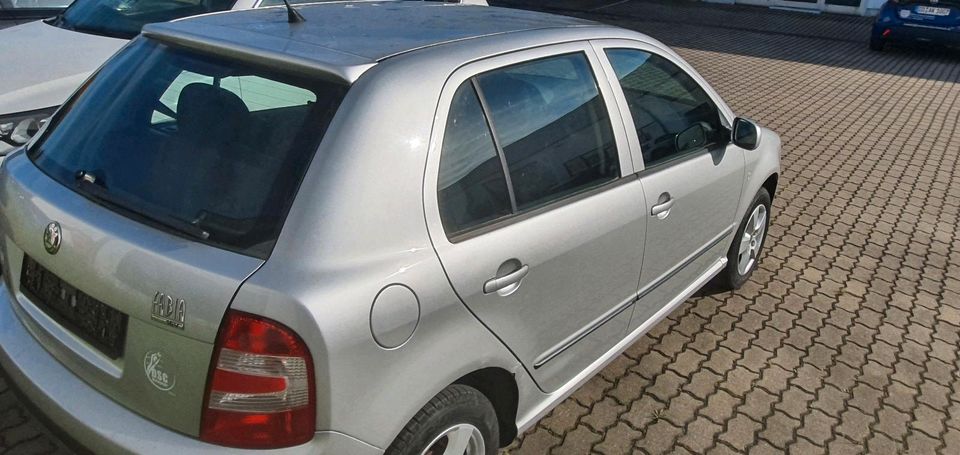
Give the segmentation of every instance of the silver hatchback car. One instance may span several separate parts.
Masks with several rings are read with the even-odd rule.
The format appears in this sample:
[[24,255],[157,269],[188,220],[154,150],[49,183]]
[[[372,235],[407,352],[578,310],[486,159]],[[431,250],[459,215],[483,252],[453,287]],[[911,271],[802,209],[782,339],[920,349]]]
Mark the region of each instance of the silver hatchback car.
[[0,169],[0,245],[4,278],[0,298],[0,362],[14,385],[71,438],[98,453],[143,452],[171,454],[250,449],[333,454],[491,454],[530,426],[711,279],[728,289],[740,286],[757,266],[778,181],[780,138],[735,114],[696,72],[670,49],[642,34],[578,19],[495,8],[420,3],[364,2],[303,6],[304,22],[289,22],[285,8],[213,14],[149,27],[86,82],[30,143],[7,158]]

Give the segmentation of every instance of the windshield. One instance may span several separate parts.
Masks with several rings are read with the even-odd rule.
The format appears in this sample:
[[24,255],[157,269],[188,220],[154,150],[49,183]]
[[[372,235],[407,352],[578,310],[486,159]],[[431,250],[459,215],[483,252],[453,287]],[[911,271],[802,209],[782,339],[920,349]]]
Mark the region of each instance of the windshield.
[[258,67],[169,47],[141,37],[112,59],[75,97],[57,113],[47,131],[29,151],[30,158],[44,172],[75,191],[119,213],[191,239],[263,259],[269,255],[300,182],[348,87],[326,81],[301,78]]
[[54,21],[55,25],[68,29],[120,38],[131,39],[140,33],[143,26],[150,23],[170,21],[176,19],[205,13],[229,10],[236,0],[77,0],[60,16]]

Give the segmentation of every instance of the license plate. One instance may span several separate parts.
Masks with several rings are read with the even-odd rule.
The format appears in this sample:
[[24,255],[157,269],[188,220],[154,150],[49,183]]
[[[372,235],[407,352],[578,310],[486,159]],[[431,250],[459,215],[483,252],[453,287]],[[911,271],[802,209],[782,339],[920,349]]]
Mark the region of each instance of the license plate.
[[123,355],[128,319],[127,315],[89,296],[70,285],[46,269],[30,257],[24,256],[20,283],[22,292],[43,311],[63,326],[111,358],[116,359]]
[[926,6],[921,5],[916,7],[916,12],[919,14],[931,15],[936,16],[949,16],[951,11],[949,8],[945,8]]

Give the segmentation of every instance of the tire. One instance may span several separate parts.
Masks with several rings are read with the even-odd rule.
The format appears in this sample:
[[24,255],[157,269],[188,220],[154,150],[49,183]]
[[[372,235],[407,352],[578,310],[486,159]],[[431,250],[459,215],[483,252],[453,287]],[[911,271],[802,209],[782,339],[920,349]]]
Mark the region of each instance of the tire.
[[870,40],[869,47],[872,51],[881,52],[884,50],[886,43],[885,39],[876,36],[872,36]]
[[[761,188],[754,198],[737,231],[732,244],[727,254],[727,265],[716,278],[715,283],[722,290],[737,290],[748,280],[758,265],[763,249],[768,231],[771,210],[771,197],[766,189]],[[758,241],[747,245],[751,249],[750,256],[751,262],[741,257],[741,247],[746,240],[745,233],[755,214],[760,210],[760,206],[764,217]],[[757,233],[756,226],[751,226],[749,232]],[[741,270],[741,262],[746,262],[746,270]]]
[[[446,388],[433,398],[411,419],[386,451],[386,455],[443,455],[448,445],[456,440],[469,440],[465,451],[456,454],[477,455],[496,455],[499,448],[499,428],[496,414],[492,404],[480,391],[465,385],[455,384]],[[478,438],[482,440],[482,449],[473,443]],[[450,430],[455,430],[452,434],[444,435]]]

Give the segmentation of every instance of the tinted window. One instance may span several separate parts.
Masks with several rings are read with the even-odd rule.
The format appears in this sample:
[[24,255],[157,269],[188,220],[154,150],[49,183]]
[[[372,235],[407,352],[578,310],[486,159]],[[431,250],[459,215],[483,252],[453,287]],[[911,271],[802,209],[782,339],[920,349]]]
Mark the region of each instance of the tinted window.
[[536,206],[592,186],[615,179],[620,175],[619,160],[607,111],[599,93],[596,82],[585,55],[579,53],[547,58],[513,66],[476,76],[488,109],[493,128],[506,159],[518,209]]
[[457,90],[451,106],[443,139],[438,186],[438,196],[441,218],[447,233],[454,234],[483,223],[511,213],[511,206],[502,165],[472,83],[468,81]]
[[59,17],[53,23],[61,28],[95,34],[131,39],[139,33],[144,25],[157,22],[165,22],[184,17],[230,9],[236,0],[139,0],[135,1],[119,0],[80,0],[75,2]]
[[637,50],[613,49],[606,52],[619,80],[632,115],[646,166],[650,167],[688,152],[699,150],[722,141],[726,136],[719,112],[713,102],[695,80],[676,65],[661,57]]
[[153,114],[152,123],[172,122],[177,115],[178,105],[183,89],[191,84],[216,85],[238,96],[249,111],[254,112],[287,107],[304,106],[316,101],[316,95],[308,90],[258,76],[247,75],[239,76],[231,76],[216,78],[183,70],[160,96],[160,102]]
[[36,165],[66,186],[125,215],[208,244],[263,258],[269,255],[300,182],[329,123],[348,88],[314,78],[308,80],[262,68],[160,45],[142,38],[116,56],[54,117],[52,126],[29,153]]

